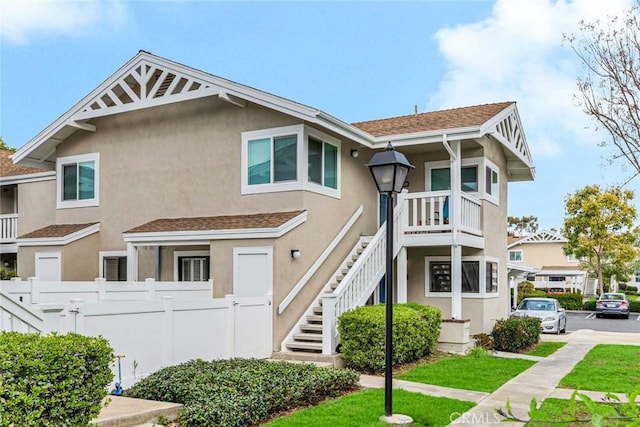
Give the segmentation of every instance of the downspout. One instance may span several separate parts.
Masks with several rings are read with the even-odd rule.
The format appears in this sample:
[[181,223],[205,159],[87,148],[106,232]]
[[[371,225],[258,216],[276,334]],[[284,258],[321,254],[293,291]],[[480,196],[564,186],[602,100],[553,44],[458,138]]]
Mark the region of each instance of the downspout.
[[451,188],[450,211],[449,219],[452,229],[451,264],[451,318],[456,319],[461,319],[462,303],[462,256],[458,233],[460,214],[460,175],[461,171],[460,166],[460,142],[456,141],[456,145],[452,148],[448,141],[447,134],[443,134],[442,138],[442,142],[450,157],[450,176]]
[[159,246],[155,246],[155,269],[154,273],[156,281],[160,281],[161,261],[161,247]]

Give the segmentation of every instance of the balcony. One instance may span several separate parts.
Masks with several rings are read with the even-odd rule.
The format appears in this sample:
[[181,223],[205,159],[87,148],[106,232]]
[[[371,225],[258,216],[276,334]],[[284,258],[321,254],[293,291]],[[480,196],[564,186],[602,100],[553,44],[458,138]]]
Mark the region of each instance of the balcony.
[[[397,204],[401,205],[400,225],[399,229],[402,231],[403,241],[406,246],[441,246],[454,244],[453,222],[452,218],[453,212],[451,200],[451,191],[434,191],[430,192],[408,193],[400,193]],[[460,220],[455,237],[460,244],[479,248],[484,248],[484,240],[482,236],[481,218],[482,206],[480,200],[462,192],[460,199]]]
[[18,225],[18,216],[17,212],[12,214],[8,214],[0,215],[0,244],[15,243],[17,239]]

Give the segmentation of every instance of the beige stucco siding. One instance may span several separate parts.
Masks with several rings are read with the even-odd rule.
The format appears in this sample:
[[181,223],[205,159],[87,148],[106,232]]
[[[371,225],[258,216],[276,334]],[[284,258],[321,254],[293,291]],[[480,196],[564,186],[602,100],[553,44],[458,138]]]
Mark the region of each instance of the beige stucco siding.
[[523,258],[522,262],[528,265],[540,267],[545,266],[553,266],[574,267],[575,269],[579,269],[579,262],[574,262],[568,261],[568,257],[564,254],[563,249],[564,243],[548,242],[543,243],[525,243],[511,247],[509,250],[523,250]]
[[28,233],[55,223],[56,207],[56,180],[41,181],[18,184],[18,211],[19,215],[18,228],[18,236]]

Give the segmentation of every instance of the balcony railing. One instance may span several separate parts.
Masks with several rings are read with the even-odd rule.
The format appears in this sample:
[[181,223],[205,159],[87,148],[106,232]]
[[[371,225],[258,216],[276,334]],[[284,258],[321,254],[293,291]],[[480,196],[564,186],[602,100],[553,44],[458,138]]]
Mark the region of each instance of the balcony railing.
[[[402,193],[399,197],[399,203],[404,203],[403,220],[405,234],[414,234],[452,231],[450,216],[453,212],[451,206],[451,191],[432,191],[434,192]],[[468,194],[462,193],[460,203],[460,231],[482,236],[481,223],[481,202]]]
[[0,243],[13,243],[17,240],[18,220],[18,213],[8,214],[0,215]]

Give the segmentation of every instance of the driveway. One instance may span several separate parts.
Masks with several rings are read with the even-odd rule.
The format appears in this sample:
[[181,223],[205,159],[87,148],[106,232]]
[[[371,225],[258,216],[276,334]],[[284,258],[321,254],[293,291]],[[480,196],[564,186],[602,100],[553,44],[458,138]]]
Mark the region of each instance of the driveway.
[[611,332],[640,333],[640,315],[636,313],[631,314],[628,319],[612,317],[596,318],[594,312],[567,312],[567,332],[570,333],[582,329],[587,329],[596,331]]

